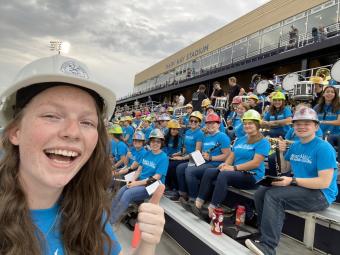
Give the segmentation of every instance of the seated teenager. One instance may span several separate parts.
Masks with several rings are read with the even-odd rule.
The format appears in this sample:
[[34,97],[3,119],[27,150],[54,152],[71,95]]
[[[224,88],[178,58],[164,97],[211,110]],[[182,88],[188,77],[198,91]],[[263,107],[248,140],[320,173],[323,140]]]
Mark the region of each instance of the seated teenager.
[[[282,163],[282,168],[286,170],[291,169],[295,177],[289,177],[283,176],[281,181],[273,182],[271,187],[261,187],[255,194],[255,205],[258,215],[258,219],[261,235],[259,242],[257,242],[247,239],[245,243],[250,250],[259,255],[275,254],[275,250],[279,242],[285,216],[285,210],[312,212],[326,209],[335,199],[338,192],[336,180],[337,178],[337,166],[334,148],[328,142],[316,137],[315,133],[319,125],[319,121],[316,113],[313,109],[307,108],[302,108],[293,116],[293,124],[294,130],[300,141],[293,143],[285,154]],[[282,155],[286,148],[286,143],[280,140],[279,144]]]
[[216,114],[211,114],[206,117],[207,134],[204,135],[202,146],[202,155],[206,162],[199,166],[188,166],[185,170],[185,178],[187,186],[187,191],[180,190],[182,196],[180,200],[186,208],[188,204],[193,204],[198,194],[199,185],[200,179],[201,179],[206,168],[216,167],[225,161],[230,152],[230,139],[226,134],[219,131],[220,117]]
[[122,137],[123,133],[122,129],[118,124],[114,124],[112,128],[109,129],[108,133],[111,134],[112,139],[111,142],[111,151],[113,158],[113,167],[112,165],[113,170],[113,174],[118,174],[119,169],[123,168],[127,163],[127,156],[128,148],[126,144],[124,142]]
[[159,129],[154,129],[150,135],[150,144],[151,150],[146,153],[141,161],[139,166],[131,182],[121,188],[116,195],[113,200],[111,208],[111,216],[110,220],[111,224],[116,224],[128,207],[130,203],[139,201],[143,201],[145,199],[150,197],[146,189],[146,185],[150,184],[150,180],[159,180],[163,183],[165,182],[165,178],[168,167],[169,161],[167,156],[161,149],[162,144],[164,141],[164,136]]
[[270,148],[270,144],[268,140],[264,138],[260,131],[261,114],[254,110],[248,110],[243,116],[242,120],[246,135],[236,140],[233,146],[233,150],[229,155],[225,162],[216,168],[206,168],[202,178],[198,195],[195,202],[194,213],[200,214],[200,210],[207,199],[211,191],[213,182],[216,178],[216,182],[211,201],[208,208],[210,218],[214,208],[221,206],[227,195],[228,191],[228,186],[244,189],[254,189],[256,186],[256,182],[260,180],[264,175],[265,171],[264,160],[268,155]]

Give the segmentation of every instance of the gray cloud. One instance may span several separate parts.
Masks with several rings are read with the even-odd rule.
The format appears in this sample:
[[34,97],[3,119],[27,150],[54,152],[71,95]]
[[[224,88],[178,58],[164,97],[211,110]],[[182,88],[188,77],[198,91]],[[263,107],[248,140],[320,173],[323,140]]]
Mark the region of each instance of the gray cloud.
[[119,96],[123,96],[132,90],[134,75],[140,71],[201,38],[240,16],[266,2],[268,0],[259,0],[249,1],[245,0],[235,1],[216,0],[212,2],[207,0],[197,1],[191,0],[183,1],[147,0],[143,1],[133,0],[128,1],[90,0],[81,1],[67,0],[11,0],[2,2],[0,6],[0,32],[1,36],[0,45],[0,86],[8,84],[19,69],[25,64],[37,58],[51,55],[48,51],[48,44],[51,39],[58,39],[69,41],[72,46],[70,55],[83,60],[100,76],[102,81],[112,85]]

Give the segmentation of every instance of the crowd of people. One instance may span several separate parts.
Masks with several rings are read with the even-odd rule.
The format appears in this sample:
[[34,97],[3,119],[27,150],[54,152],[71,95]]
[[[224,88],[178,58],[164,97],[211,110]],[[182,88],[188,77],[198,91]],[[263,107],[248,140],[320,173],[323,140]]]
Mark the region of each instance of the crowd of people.
[[[337,161],[335,148],[339,146],[340,124],[340,111],[339,96],[334,87],[325,85],[319,93],[316,105],[301,104],[294,108],[287,104],[286,95],[278,90],[269,95],[268,107],[261,103],[257,95],[251,93],[245,102],[241,96],[246,92],[238,85],[235,77],[229,77],[229,111],[217,109],[214,104],[223,93],[221,85],[216,83],[210,99],[205,94],[205,86],[201,85],[191,100],[185,106],[186,114],[177,116],[173,107],[162,107],[155,111],[144,109],[128,112],[119,117],[113,115],[115,95],[112,90],[95,82],[87,68],[77,60],[57,55],[38,60],[24,67],[10,87],[2,92],[1,98],[5,98],[0,113],[0,123],[4,128],[2,136],[3,153],[0,168],[0,222],[1,254],[122,254],[122,248],[115,235],[113,225],[119,222],[131,203],[140,203],[138,220],[142,241],[133,254],[154,255],[156,245],[160,240],[164,224],[164,210],[158,205],[165,185],[167,197],[182,204],[184,208],[201,217],[206,203],[209,217],[226,201],[229,186],[245,189],[256,189],[255,202],[261,236],[259,241],[247,240],[246,245],[257,254],[274,254],[280,238],[284,217],[284,210],[313,211],[326,209],[337,197]],[[276,138],[281,171],[287,173],[269,187],[259,187],[258,183],[270,170],[273,174],[280,175],[276,170],[265,168],[265,159],[276,160],[271,155],[271,140],[266,137]],[[192,153],[199,153],[205,163],[197,164]],[[148,189],[156,183],[160,186],[155,190]],[[287,139],[291,143],[287,150]],[[179,104],[185,104],[182,97]],[[126,184],[118,186],[117,182]]]
[[[259,242],[247,240],[246,245],[257,254],[274,254],[280,238],[284,217],[284,210],[315,211],[327,208],[337,197],[337,157],[336,150],[339,146],[340,126],[340,108],[339,95],[333,86],[323,85],[313,102],[302,102],[293,106],[288,104],[287,95],[279,90],[272,92],[268,97],[268,103],[261,102],[258,96],[252,93],[244,99],[244,89],[239,86],[235,77],[230,77],[229,82],[230,87],[225,95],[220,84],[216,82],[210,98],[205,94],[205,86],[201,85],[193,95],[192,100],[185,105],[186,111],[184,115],[175,115],[173,107],[161,108],[159,112],[152,112],[148,115],[143,116],[141,111],[134,111],[135,119],[125,116],[113,119],[113,123],[109,123],[108,131],[118,138],[124,149],[117,150],[117,141],[113,138],[112,142],[113,164],[113,175],[119,174],[122,168],[129,172],[136,171],[133,180],[121,188],[113,206],[117,208],[117,203],[126,203],[137,202],[148,197],[144,185],[151,179],[160,180],[166,184],[166,196],[172,200],[180,202],[184,208],[204,219],[204,203],[207,207],[209,217],[212,217],[214,209],[220,207],[226,200],[229,186],[244,189],[257,189],[255,196],[255,205],[258,216],[258,225],[261,235]],[[276,168],[278,162],[283,174],[280,180],[272,183],[270,187],[259,187],[258,183],[266,175],[282,175]],[[215,101],[227,94],[230,101],[229,110],[225,111],[215,107]],[[198,150],[206,163],[197,166],[193,161],[191,154]],[[124,166],[116,167],[117,161],[125,157]],[[272,152],[273,139],[279,150]],[[120,211],[112,222],[116,222],[124,210]],[[125,199],[121,197],[124,192],[129,192]],[[156,167],[150,172],[149,164]],[[135,131],[134,135],[130,132],[131,126]],[[267,158],[269,168],[264,167]],[[132,141],[124,143],[133,135]],[[282,160],[277,162],[277,153]],[[149,158],[148,153],[154,155]]]

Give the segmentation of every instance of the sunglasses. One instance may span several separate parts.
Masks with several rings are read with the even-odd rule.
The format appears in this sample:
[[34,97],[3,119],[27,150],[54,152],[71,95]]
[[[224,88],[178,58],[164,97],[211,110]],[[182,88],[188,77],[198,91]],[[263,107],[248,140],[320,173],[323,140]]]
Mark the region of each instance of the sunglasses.
[[190,120],[190,123],[199,123],[199,121],[195,120]]
[[152,139],[151,138],[150,143],[156,143],[161,144],[162,142],[162,140],[156,139]]

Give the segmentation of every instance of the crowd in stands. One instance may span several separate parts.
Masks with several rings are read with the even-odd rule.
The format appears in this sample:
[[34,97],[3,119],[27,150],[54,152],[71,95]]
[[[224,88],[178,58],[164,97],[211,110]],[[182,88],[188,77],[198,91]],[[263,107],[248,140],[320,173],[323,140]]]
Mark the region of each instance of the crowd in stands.
[[[322,85],[313,102],[305,102],[293,106],[288,104],[287,95],[279,89],[269,94],[266,101],[261,101],[258,94],[248,93],[238,84],[236,77],[229,77],[229,90],[225,93],[217,81],[214,85],[214,89],[209,98],[205,93],[205,87],[202,83],[185,106],[187,114],[175,116],[173,107],[169,105],[159,108],[159,112],[153,112],[148,109],[137,110],[133,112],[126,112],[119,118],[114,118],[108,124],[108,132],[111,136],[112,172],[115,179],[133,171],[133,178],[120,189],[111,206],[117,210],[111,220],[113,224],[118,221],[130,203],[136,202],[149,198],[145,187],[159,180],[167,186],[165,195],[172,200],[180,202],[187,210],[203,218],[204,208],[208,208],[208,216],[211,217],[215,208],[219,208],[225,202],[229,186],[244,189],[257,189],[255,196],[255,207],[258,214],[258,227],[261,233],[260,241],[247,240],[246,245],[256,254],[274,254],[279,241],[284,219],[284,210],[315,211],[327,208],[337,197],[337,152],[339,147],[340,125],[340,106],[338,93],[332,85]],[[258,184],[268,174],[282,177],[268,187],[264,187]],[[215,107],[216,100],[222,97],[229,97],[225,110]],[[204,160],[203,164],[197,165],[191,156],[198,150]],[[183,106],[185,99],[180,95],[175,106]],[[282,172],[278,172],[275,166],[278,163]],[[273,140],[278,149],[273,152]],[[264,167],[267,158],[269,168]],[[277,153],[281,159],[277,163]]]

